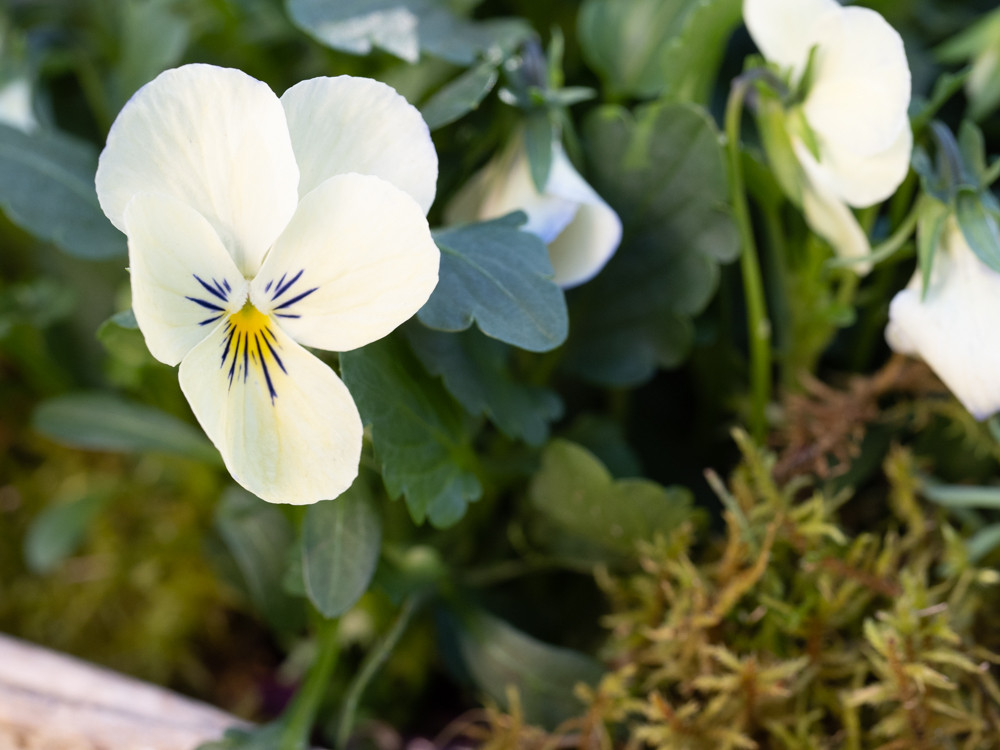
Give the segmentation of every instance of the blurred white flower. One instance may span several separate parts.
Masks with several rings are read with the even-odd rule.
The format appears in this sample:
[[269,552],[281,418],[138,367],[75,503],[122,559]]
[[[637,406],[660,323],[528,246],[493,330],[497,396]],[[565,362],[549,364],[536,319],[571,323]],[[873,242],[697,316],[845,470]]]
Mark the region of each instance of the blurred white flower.
[[880,14],[867,8],[841,6],[834,0],[744,0],[744,18],[753,38],[766,58],[789,72],[793,90],[809,69],[810,54],[814,54],[806,98],[787,117],[794,150],[803,168],[803,208],[810,225],[844,257],[858,257],[871,252],[866,236],[847,207],[864,208],[883,201],[893,194],[908,173],[913,140],[907,113],[911,96],[911,78],[902,39]]
[[297,84],[278,99],[268,86],[237,70],[193,64],[165,72],[137,92],[115,120],[95,178],[101,206],[114,224],[127,234],[134,314],[152,355],[168,365],[180,364],[180,384],[195,414],[238,483],[267,501],[303,504],[336,497],[349,487],[357,473],[362,441],[362,424],[352,396],[334,372],[302,346],[345,352],[381,338],[414,314],[426,301],[437,283],[439,256],[425,217],[436,191],[437,158],[429,132],[418,111],[386,85],[360,77],[318,78]]
[[16,78],[0,87],[0,123],[28,133],[32,132],[38,125],[32,105],[32,90],[30,82],[25,78]]
[[463,223],[497,218],[516,210],[523,210],[529,219],[523,229],[540,237],[548,245],[556,283],[565,288],[577,286],[595,277],[618,249],[622,234],[622,224],[617,214],[576,171],[559,142],[554,142],[551,172],[543,192],[539,193],[533,182],[523,136],[518,134],[505,150],[494,158],[461,189],[446,209],[445,218],[450,223]]
[[926,296],[922,299],[922,281],[919,268],[907,288],[895,296],[890,307],[890,321],[886,331],[886,338],[892,349],[900,353],[920,357],[932,368],[976,419],[986,419],[1000,409],[1000,274],[986,266],[973,252],[953,218],[949,218],[941,243],[937,250]]

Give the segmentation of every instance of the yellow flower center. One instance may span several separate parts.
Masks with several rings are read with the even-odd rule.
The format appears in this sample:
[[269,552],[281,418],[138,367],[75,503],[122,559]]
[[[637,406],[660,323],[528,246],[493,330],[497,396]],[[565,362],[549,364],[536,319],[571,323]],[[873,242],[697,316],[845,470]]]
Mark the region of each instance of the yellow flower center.
[[230,315],[226,324],[226,333],[220,367],[224,370],[228,364],[228,377],[231,388],[234,380],[241,378],[245,383],[252,369],[260,383],[266,383],[272,403],[277,396],[275,381],[279,368],[282,373],[288,374],[279,354],[280,345],[273,330],[273,321],[267,316],[262,314],[248,299],[241,310]]

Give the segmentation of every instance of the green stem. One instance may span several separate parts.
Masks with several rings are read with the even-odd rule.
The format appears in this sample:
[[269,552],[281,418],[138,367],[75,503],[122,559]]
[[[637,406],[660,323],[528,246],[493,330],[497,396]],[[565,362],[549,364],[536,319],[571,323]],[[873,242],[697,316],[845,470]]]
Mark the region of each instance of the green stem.
[[741,157],[740,134],[744,100],[752,80],[747,78],[736,79],[731,91],[725,117],[727,144],[730,165],[731,199],[742,242],[741,266],[747,310],[749,346],[751,363],[750,370],[751,402],[750,425],[753,436],[759,443],[763,442],[767,433],[766,408],[771,399],[772,379],[771,325],[768,316],[757,249],[745,191]]
[[337,733],[337,747],[342,750],[346,748],[353,727],[356,711],[362,695],[368,684],[389,656],[405,632],[414,614],[419,607],[423,598],[421,594],[412,594],[405,601],[401,610],[391,628],[367,655],[358,673],[350,685],[343,707]]
[[338,620],[324,620],[320,626],[318,654],[310,669],[305,681],[293,700],[287,714],[287,723],[282,733],[278,750],[304,750],[310,746],[309,739],[320,702],[328,685],[339,655]]
[[922,202],[918,201],[900,226],[893,235],[874,248],[871,254],[863,257],[851,258],[835,258],[828,261],[828,266],[832,268],[845,267],[862,263],[869,263],[875,265],[889,258],[905,245],[917,227],[921,210],[923,206]]

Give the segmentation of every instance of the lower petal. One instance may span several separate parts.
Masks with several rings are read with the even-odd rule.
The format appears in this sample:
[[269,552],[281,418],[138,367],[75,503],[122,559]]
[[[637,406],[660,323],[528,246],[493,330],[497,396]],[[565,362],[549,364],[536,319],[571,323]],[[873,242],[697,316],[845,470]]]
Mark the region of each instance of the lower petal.
[[[863,258],[871,254],[871,247],[866,235],[850,209],[835,192],[828,170],[816,162],[804,145],[796,141],[793,145],[805,173],[803,184],[803,209],[810,228],[829,243],[840,258]],[[859,263],[852,268],[860,275],[870,273],[871,263]]]
[[859,208],[867,207],[888,199],[905,179],[910,167],[913,144],[913,133],[907,122],[891,147],[885,151],[869,157],[860,156],[849,150],[825,144],[822,149],[823,163],[828,169],[837,192],[849,205]]
[[180,365],[180,385],[201,425],[220,452],[234,480],[268,502],[302,505],[337,497],[351,485],[358,472],[363,429],[358,410],[345,385],[330,368],[291,339],[274,321],[249,305],[192,350]]
[[919,271],[906,289],[895,296],[890,307],[890,322],[886,336],[891,348],[901,353],[919,356],[928,364],[976,419],[985,419],[1000,410],[1000,275],[987,267],[972,253],[957,227],[949,228],[946,244],[936,252],[934,269],[926,297],[922,298],[922,281]]
[[577,172],[561,147],[556,143],[551,175],[545,191],[548,195],[577,203],[579,207],[572,221],[550,244],[549,251],[555,274],[555,282],[564,288],[575,287],[588,281],[600,272],[617,250],[622,236],[622,224],[618,215]]

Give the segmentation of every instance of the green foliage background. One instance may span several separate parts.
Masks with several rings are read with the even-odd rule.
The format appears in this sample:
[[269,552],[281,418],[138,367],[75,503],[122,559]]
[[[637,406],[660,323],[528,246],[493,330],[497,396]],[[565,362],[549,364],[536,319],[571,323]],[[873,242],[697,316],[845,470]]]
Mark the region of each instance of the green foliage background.
[[[511,733],[511,715],[549,729],[587,710],[607,727],[628,724],[631,676],[619,670],[636,650],[602,626],[641,613],[650,628],[648,586],[664,577],[661,557],[713,565],[717,537],[740,516],[727,490],[704,481],[706,467],[727,474],[740,459],[729,429],[751,419],[745,307],[721,120],[731,81],[755,51],[732,0],[3,0],[0,85],[24,77],[34,85],[37,131],[0,129],[0,629],[178,689],[271,725],[261,736],[230,736],[227,746],[300,747],[309,739],[342,744],[384,722],[404,734],[431,736],[483,698],[499,705],[486,740],[520,747],[540,735]],[[278,94],[304,78],[348,74],[385,80],[421,110],[432,127],[441,165],[437,200],[429,217],[443,255],[441,287],[415,318],[382,342],[326,359],[349,386],[369,429],[360,478],[344,497],[306,509],[269,506],[233,486],[179,391],[175,372],[151,358],[130,312],[124,237],[102,216],[92,184],[97,155],[121,105],[160,71],[189,61],[236,67],[268,83]],[[998,563],[997,437],[934,387],[905,390],[876,393],[872,415],[857,419],[808,469],[825,502],[823,524],[886,538],[908,524],[952,524],[934,542],[941,566]],[[890,298],[913,274],[915,249],[909,243],[863,280],[829,263],[833,253],[783,196],[748,115],[742,157],[761,251],[779,394],[768,410],[771,443],[787,449],[810,375],[838,384],[877,372],[890,356],[882,338]],[[545,248],[514,215],[461,228],[444,227],[444,207],[457,190],[523,126],[535,177],[546,175],[556,133],[580,172],[619,213],[626,229],[621,249],[597,279],[565,294],[552,281]],[[978,88],[950,87],[934,114],[956,133],[966,116],[979,122],[987,155],[1000,147],[1000,34],[988,0],[871,0],[904,37],[914,77],[915,113],[930,99],[941,76],[973,64]],[[913,172],[891,202],[859,216],[876,244],[904,224],[920,182]],[[764,650],[794,666],[803,646],[737,630],[724,646],[739,658]],[[789,730],[778,718],[764,747],[826,747],[822,721]],[[878,470],[894,444],[906,444],[912,508],[898,508],[899,477]],[[419,21],[410,35],[355,20],[394,7]],[[779,488],[791,506],[803,497],[758,479],[741,512],[768,505]],[[860,643],[878,606],[860,607],[840,635]],[[635,737],[662,748],[716,746],[671,744],[645,706],[648,731]],[[772,584],[798,564],[787,557],[770,559]],[[968,621],[961,637],[993,642]],[[745,532],[760,544],[770,516]],[[743,445],[751,469],[769,461]],[[540,73],[510,65],[511,59],[539,63]],[[877,605],[905,609],[901,592]],[[1000,740],[986,731],[979,746],[995,747]]]

